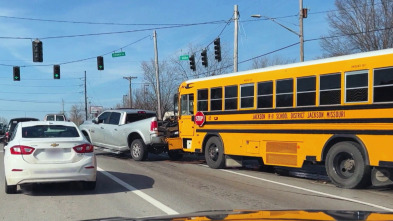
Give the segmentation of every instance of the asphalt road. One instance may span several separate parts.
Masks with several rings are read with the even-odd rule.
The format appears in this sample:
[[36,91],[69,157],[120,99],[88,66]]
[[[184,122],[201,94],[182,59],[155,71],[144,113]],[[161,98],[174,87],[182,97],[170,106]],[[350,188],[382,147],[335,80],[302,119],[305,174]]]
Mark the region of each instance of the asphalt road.
[[[171,161],[164,155],[149,155],[149,161],[141,162],[135,162],[125,155],[120,156],[97,151],[99,170],[97,188],[93,191],[84,191],[79,183],[70,183],[26,185],[19,189],[17,194],[7,196],[4,192],[4,181],[0,185],[0,220],[75,220],[114,217],[135,217],[158,216],[169,214],[183,214],[197,211],[239,209],[266,210],[308,209],[319,210],[350,210],[387,211],[393,212],[393,188],[371,188],[360,190],[353,190],[341,189],[324,180],[307,179],[289,176],[281,176],[271,172],[262,172],[254,168],[251,162],[246,168],[218,170],[208,168],[202,158],[193,155],[187,156],[181,161],[175,162]],[[0,179],[4,180],[4,167],[1,161],[0,168]]]

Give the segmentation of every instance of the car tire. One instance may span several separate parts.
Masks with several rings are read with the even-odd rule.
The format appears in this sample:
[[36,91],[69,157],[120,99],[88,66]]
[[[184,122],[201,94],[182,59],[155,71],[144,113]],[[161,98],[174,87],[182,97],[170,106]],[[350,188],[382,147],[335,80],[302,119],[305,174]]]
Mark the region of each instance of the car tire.
[[83,183],[83,188],[86,190],[94,190],[96,187],[96,181],[87,181]]
[[6,179],[5,181],[5,193],[8,194],[15,194],[17,191],[17,185],[8,185]]
[[325,164],[326,170],[328,175],[331,180],[336,186],[349,189],[358,188],[362,188],[370,185],[371,181],[371,171],[370,166],[366,165],[365,156],[360,152],[358,143],[353,142],[339,142],[334,145],[329,151],[326,158]]
[[175,161],[182,159],[183,155],[184,154],[176,150],[170,150],[172,151],[168,151],[168,155],[170,159],[170,160]]
[[148,152],[146,146],[143,141],[143,140],[140,139],[136,139],[132,141],[130,149],[131,157],[136,161],[142,161],[146,160],[148,156]]
[[205,159],[209,167],[215,169],[221,169],[225,167],[225,157],[223,145],[221,141],[218,137],[211,137],[207,142],[205,146]]

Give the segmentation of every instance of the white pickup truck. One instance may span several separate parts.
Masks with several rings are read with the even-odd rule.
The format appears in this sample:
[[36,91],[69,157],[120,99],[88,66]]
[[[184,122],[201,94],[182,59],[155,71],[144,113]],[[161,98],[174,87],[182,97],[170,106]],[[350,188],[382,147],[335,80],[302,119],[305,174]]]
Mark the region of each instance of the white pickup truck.
[[164,136],[160,136],[158,132],[158,124],[155,111],[151,111],[134,109],[117,109],[115,110],[107,110],[103,112],[96,118],[91,121],[87,121],[80,125],[80,129],[87,139],[95,146],[107,149],[113,152],[119,153],[127,151],[130,151],[132,158],[137,161],[147,160],[148,152],[158,154],[167,151],[167,148]]

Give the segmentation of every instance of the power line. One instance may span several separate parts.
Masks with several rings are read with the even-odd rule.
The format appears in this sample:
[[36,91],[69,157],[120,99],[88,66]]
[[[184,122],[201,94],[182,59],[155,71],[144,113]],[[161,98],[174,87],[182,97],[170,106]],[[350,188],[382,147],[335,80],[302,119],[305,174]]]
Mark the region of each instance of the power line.
[[166,29],[178,28],[194,26],[212,24],[218,24],[226,22],[227,21],[213,21],[211,22],[205,22],[197,23],[185,24],[173,25],[161,27],[157,27],[141,29],[130,30],[122,31],[105,32],[97,33],[80,34],[72,35],[52,36],[40,37],[20,37],[4,36],[0,36],[0,40],[1,39],[25,40],[28,39],[32,40],[37,38],[42,40],[47,39],[51,39],[70,38],[79,37],[94,36],[107,35],[120,34],[131,33],[148,31]]
[[[94,22],[80,21],[60,20],[49,19],[31,18],[26,17],[8,16],[4,16],[0,15],[0,18],[15,19],[21,20],[38,21],[48,22],[61,23],[83,24],[94,25],[106,25],[127,26],[162,26],[181,25],[188,25],[188,23],[126,23],[106,22]],[[218,22],[216,23],[222,22],[222,20],[218,20],[216,21],[209,21],[209,24],[211,22]],[[200,22],[203,23],[208,23],[208,22]]]
[[[0,92],[0,94],[37,94],[50,95],[48,94],[53,95],[58,95],[67,94],[65,93],[51,93],[53,92],[48,93],[44,93],[30,92],[22,93],[24,92]],[[71,92],[74,93],[81,93],[79,92]],[[69,94],[69,92],[66,93]]]
[[[132,45],[137,43],[151,36],[149,35],[146,36],[133,42],[123,46],[119,48],[106,53],[102,54],[102,56],[110,54],[113,52],[124,49],[125,48]],[[80,62],[93,59],[96,59],[96,56],[92,57],[90,57],[76,60],[64,62],[57,63],[55,64],[61,65],[67,64]],[[39,67],[49,66],[53,66],[54,64],[39,64],[37,65],[18,65],[21,67],[36,67],[41,66]],[[14,66],[18,66],[16,65],[4,64],[0,63],[0,66],[7,66],[11,67]]]
[[[4,99],[0,99],[0,101],[16,102],[25,103],[47,103],[52,104],[57,102],[55,101],[42,101],[26,100],[12,100]],[[65,102],[63,103],[72,104],[79,103],[81,102]]]
[[[69,87],[71,86],[72,87],[76,86],[79,87],[83,85],[75,85],[59,86],[37,86],[23,85],[23,87],[37,87],[41,88],[46,87],[55,88],[64,87],[62,88]],[[14,86],[21,87],[20,85],[14,84],[0,84],[2,86]]]

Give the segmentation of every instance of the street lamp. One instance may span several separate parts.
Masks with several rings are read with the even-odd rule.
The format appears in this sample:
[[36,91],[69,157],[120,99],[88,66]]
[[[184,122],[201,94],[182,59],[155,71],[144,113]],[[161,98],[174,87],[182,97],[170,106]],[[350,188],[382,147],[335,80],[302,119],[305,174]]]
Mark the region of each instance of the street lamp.
[[297,32],[276,21],[274,18],[270,18],[270,17],[258,14],[252,15],[251,16],[251,17],[256,18],[261,18],[261,17],[269,20],[275,23],[294,34],[298,36],[300,41],[300,61],[303,62],[304,60],[304,45],[303,26],[303,18],[306,18],[307,16],[307,9],[305,8],[303,8],[302,0],[300,0],[299,3],[300,7],[299,24],[299,32]]

